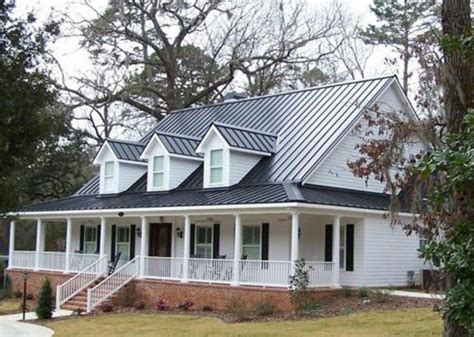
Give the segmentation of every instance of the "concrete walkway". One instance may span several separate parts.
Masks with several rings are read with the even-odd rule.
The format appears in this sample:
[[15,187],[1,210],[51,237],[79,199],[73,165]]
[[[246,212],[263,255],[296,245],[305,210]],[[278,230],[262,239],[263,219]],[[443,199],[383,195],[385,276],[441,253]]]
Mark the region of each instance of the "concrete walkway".
[[[0,316],[0,337],[50,337],[54,335],[54,331],[48,328],[41,326],[29,323],[22,322],[22,314],[14,314],[10,315],[6,315]],[[65,310],[61,310],[53,313],[53,318],[68,316],[72,315],[72,311]],[[37,318],[36,313],[34,312],[27,312],[26,315],[26,320],[32,320]]]
[[432,299],[444,299],[445,295],[439,294],[433,294],[421,292],[404,291],[398,290],[392,290],[394,291],[389,290],[388,293],[394,296],[407,297],[413,298]]

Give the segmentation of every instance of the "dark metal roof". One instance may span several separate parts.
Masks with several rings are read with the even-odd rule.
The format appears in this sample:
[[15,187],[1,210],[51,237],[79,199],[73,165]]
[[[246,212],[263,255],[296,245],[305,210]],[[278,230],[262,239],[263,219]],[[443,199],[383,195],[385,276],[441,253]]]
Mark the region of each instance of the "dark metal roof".
[[[111,196],[81,195],[24,207],[21,212],[81,210],[116,209],[125,208],[149,208],[176,207],[214,205],[260,204],[298,202],[326,205],[379,210],[387,210],[391,198],[385,194],[363,192],[351,190],[337,189],[319,186],[301,186],[297,184],[285,183],[272,183],[274,184],[244,185],[218,189],[197,189],[181,188],[166,192],[138,192],[146,186],[138,184],[125,193]],[[138,181],[146,180],[146,175]]]
[[233,147],[267,153],[274,153],[276,148],[277,136],[273,134],[261,131],[237,126],[215,122],[212,123],[230,146]]
[[97,194],[99,193],[100,179],[100,175],[98,175],[94,177],[76,192],[75,195],[84,195]]
[[145,145],[141,143],[131,142],[120,140],[116,140],[108,139],[107,142],[109,144],[117,158],[121,160],[136,161],[142,162],[143,161],[140,156],[144,149]]
[[202,157],[195,152],[200,139],[198,138],[180,135],[167,133],[163,132],[156,132],[157,136],[158,136],[169,153],[175,154],[192,157]]
[[[363,113],[396,78],[391,76],[355,81],[266,96],[224,102],[211,105],[181,110],[169,114],[157,124],[155,131],[165,132],[202,138],[212,123],[222,123],[278,135],[279,139],[278,150],[252,178],[249,182],[256,183],[290,181],[300,181],[306,177],[333,148],[337,143],[357,122]],[[154,133],[151,133],[141,140],[146,143]]]

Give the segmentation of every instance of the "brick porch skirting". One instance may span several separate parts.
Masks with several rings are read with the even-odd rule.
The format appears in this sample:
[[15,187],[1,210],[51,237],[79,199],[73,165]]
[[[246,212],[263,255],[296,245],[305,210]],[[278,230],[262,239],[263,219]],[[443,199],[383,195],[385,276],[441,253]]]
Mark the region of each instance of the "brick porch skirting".
[[[54,297],[56,290],[56,286],[64,282],[73,276],[73,274],[68,274],[57,272],[33,271],[29,270],[28,273],[27,290],[27,294],[33,294],[36,299],[39,294],[41,290],[42,285],[46,277],[50,280],[53,291]],[[6,274],[9,275],[12,280],[12,287],[14,292],[18,291],[23,292],[24,270],[12,269],[10,270],[6,270]]]

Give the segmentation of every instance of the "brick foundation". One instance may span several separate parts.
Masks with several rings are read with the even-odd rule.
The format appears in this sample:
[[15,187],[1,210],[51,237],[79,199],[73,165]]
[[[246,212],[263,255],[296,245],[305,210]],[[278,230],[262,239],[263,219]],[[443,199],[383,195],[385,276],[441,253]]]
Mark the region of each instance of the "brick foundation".
[[[42,285],[46,276],[49,278],[53,291],[54,296],[56,291],[56,286],[64,282],[72,276],[72,274],[67,274],[55,272],[33,271],[28,271],[27,294],[33,294],[36,299],[39,294],[41,290]],[[10,276],[12,280],[12,287],[14,292],[18,291],[23,292],[23,277],[24,271],[20,270],[10,269],[11,270],[6,270],[6,274]]]

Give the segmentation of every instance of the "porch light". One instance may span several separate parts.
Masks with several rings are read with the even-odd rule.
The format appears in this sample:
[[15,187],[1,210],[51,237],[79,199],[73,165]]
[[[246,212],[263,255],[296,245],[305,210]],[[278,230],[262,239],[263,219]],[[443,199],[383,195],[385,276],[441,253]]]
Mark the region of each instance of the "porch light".
[[177,227],[176,230],[176,234],[178,238],[182,239],[183,237],[183,232],[181,228],[179,227]]
[[140,238],[142,234],[141,228],[137,228],[136,231],[137,238],[138,236]]
[[301,228],[298,228],[298,239],[302,238],[301,237]]

